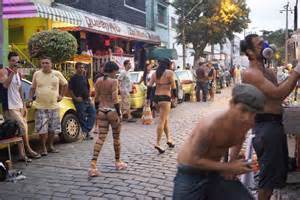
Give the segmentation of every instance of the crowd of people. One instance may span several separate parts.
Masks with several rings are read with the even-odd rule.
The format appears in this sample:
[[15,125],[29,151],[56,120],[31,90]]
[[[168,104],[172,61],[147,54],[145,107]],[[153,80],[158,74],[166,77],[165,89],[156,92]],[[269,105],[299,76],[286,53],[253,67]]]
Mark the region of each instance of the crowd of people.
[[[212,62],[207,62],[205,63],[199,63],[199,65],[195,71],[196,83],[196,98],[198,102],[203,101],[203,102],[210,101],[214,101],[215,93],[220,93],[220,91],[219,90],[226,86],[226,87],[230,87],[232,84],[240,84],[241,82],[241,70],[239,65],[235,65],[233,66],[229,69],[225,69],[224,67],[220,66],[214,66]],[[209,100],[208,98],[209,95]]]
[[[300,76],[300,65],[291,70],[288,77],[279,85],[276,76],[271,68],[265,68],[262,52],[265,47],[264,40],[256,34],[250,34],[241,43],[241,49],[249,59],[250,66],[242,72],[239,67],[235,68],[232,77],[235,83],[228,109],[220,113],[211,115],[202,120],[192,129],[191,134],[180,149],[178,156],[177,174],[174,180],[174,186],[173,199],[217,199],[254,199],[247,189],[238,181],[237,176],[253,171],[253,166],[257,163],[239,160],[239,155],[248,131],[252,128],[255,135],[253,145],[257,155],[260,168],[258,200],[270,200],[274,189],[285,187],[287,175],[288,155],[287,141],[282,124],[283,101],[294,89]],[[59,116],[58,104],[61,100],[67,87],[71,90],[71,96],[79,114],[80,124],[86,138],[91,139],[90,132],[96,124],[97,135],[88,173],[90,177],[98,177],[100,173],[97,168],[97,161],[110,127],[112,128],[113,142],[115,154],[115,166],[117,170],[127,169],[127,165],[121,158],[121,142],[120,138],[122,117],[126,115],[126,120],[131,121],[130,105],[128,100],[131,87],[128,72],[130,65],[129,61],[124,62],[125,69],[117,79],[119,68],[115,62],[107,62],[103,68],[95,83],[95,99],[91,100],[89,84],[84,74],[84,66],[80,63],[76,63],[76,73],[68,83],[60,72],[52,69],[51,58],[45,57],[40,59],[41,69],[34,73],[30,95],[30,99],[36,108],[35,125],[35,132],[40,135],[42,150],[40,155],[31,149],[28,139],[28,130],[26,122],[26,106],[22,97],[21,76],[18,71],[20,66],[18,62],[19,58],[17,54],[12,52],[8,55],[9,65],[1,75],[1,84],[2,102],[5,118],[14,118],[20,125],[28,157],[35,158],[58,152],[53,143],[54,136],[61,131]],[[162,134],[166,135],[168,148],[174,148],[175,144],[169,128],[171,101],[177,98],[175,75],[172,69],[172,62],[168,59],[161,59],[155,72],[150,75],[151,66],[147,65],[143,79],[147,87],[147,105],[156,104],[160,112],[156,133],[157,137],[154,147],[160,154],[165,152],[161,145]],[[200,91],[202,91],[202,101],[208,101],[208,94],[213,102],[218,73],[211,63],[202,63],[196,71],[197,81],[197,101],[201,100]],[[20,160],[27,160],[26,152],[20,152]],[[228,162],[225,158],[228,151]]]

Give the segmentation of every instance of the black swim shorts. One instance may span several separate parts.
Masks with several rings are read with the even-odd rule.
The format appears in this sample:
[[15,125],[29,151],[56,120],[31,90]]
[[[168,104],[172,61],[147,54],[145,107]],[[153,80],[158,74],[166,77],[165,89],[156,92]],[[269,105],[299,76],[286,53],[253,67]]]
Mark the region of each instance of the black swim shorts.
[[253,140],[253,146],[257,154],[260,168],[259,177],[259,188],[264,189],[279,189],[285,186],[287,177],[288,169],[288,152],[287,139],[282,123],[282,115],[264,114],[258,114],[256,117],[256,124],[253,130],[255,136]]

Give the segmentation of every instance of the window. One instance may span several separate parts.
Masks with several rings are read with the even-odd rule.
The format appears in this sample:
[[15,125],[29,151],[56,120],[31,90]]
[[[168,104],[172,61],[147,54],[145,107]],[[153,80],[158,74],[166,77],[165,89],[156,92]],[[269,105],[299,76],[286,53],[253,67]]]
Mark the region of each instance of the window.
[[9,28],[9,43],[20,44],[25,43],[24,31],[24,27],[12,27],[14,28]]
[[177,24],[176,23],[176,19],[173,17],[171,17],[171,28],[176,29]]
[[167,19],[166,21],[167,17],[167,8],[161,5],[158,5],[158,23],[162,24],[167,25]]

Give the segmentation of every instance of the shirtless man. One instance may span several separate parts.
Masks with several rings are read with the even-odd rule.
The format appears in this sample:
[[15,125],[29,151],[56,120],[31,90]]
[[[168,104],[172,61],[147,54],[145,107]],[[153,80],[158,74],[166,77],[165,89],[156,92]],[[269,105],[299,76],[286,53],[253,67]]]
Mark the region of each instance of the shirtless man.
[[255,87],[247,84],[236,85],[233,90],[229,108],[224,112],[212,115],[199,122],[193,130],[191,135],[185,142],[178,155],[178,170],[174,181],[175,183],[173,196],[174,200],[220,200],[224,199],[235,200],[249,200],[253,198],[244,186],[238,181],[227,177],[232,177],[252,171],[251,167],[252,163],[248,163],[242,159],[227,163],[221,162],[229,148],[242,144],[249,129],[253,127],[254,123],[254,118],[256,113],[263,110],[265,99],[264,95]]
[[98,138],[94,146],[94,150],[93,155],[90,166],[89,175],[91,177],[95,177],[100,175],[97,169],[97,163],[98,157],[107,136],[109,129],[110,125],[112,129],[113,138],[113,142],[115,154],[115,166],[117,170],[121,170],[126,168],[128,166],[120,160],[121,144],[120,140],[121,122],[121,114],[119,100],[118,96],[119,90],[118,81],[116,78],[116,73],[118,72],[119,68],[117,64],[113,62],[107,62],[104,67],[104,76],[99,78],[96,82],[95,87],[96,96],[95,97],[95,103],[99,105],[98,108],[97,114]]
[[263,39],[257,35],[251,34],[246,37],[241,43],[241,51],[246,54],[250,62],[250,67],[242,72],[242,82],[252,84],[262,91],[266,97],[266,104],[264,108],[264,112],[257,115],[255,121],[255,126],[253,130],[255,136],[253,143],[254,148],[258,157],[260,167],[259,182],[259,200],[269,200],[271,197],[274,189],[281,188],[285,186],[288,168],[288,155],[287,140],[282,123],[282,114],[283,110],[282,105],[283,101],[292,91],[295,87],[300,76],[300,67],[299,65],[290,73],[289,78],[280,84],[277,83],[277,79],[275,73],[270,69],[264,68],[262,52],[266,45]]
[[153,89],[153,85],[156,84],[155,94],[154,101],[158,106],[160,114],[159,118],[159,122],[157,128],[157,138],[156,142],[155,149],[157,149],[159,153],[164,153],[165,151],[160,145],[161,140],[163,132],[165,133],[167,140],[167,145],[171,148],[175,147],[172,136],[169,130],[169,115],[171,108],[171,100],[177,97],[176,90],[176,85],[174,76],[174,72],[170,70],[172,62],[168,59],[162,59],[159,63],[159,65],[155,73],[153,73],[149,83],[148,82],[147,97],[148,103],[149,105],[151,94]]

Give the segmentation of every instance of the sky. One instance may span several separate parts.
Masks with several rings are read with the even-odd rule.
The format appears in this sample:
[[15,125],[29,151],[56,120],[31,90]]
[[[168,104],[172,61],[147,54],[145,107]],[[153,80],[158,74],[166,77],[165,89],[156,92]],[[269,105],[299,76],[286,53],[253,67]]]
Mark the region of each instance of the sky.
[[[285,28],[286,21],[285,16],[285,12],[280,14],[280,10],[284,10],[283,6],[289,1],[287,0],[246,0],[248,5],[249,6],[251,10],[250,15],[251,23],[247,32],[254,32],[259,33],[260,30],[276,30],[281,28]],[[293,30],[293,20],[294,22],[293,14],[289,13],[289,28]],[[291,8],[293,9],[296,2],[296,0],[289,0]],[[299,18],[299,22],[300,20],[300,9],[298,12]],[[300,3],[299,1],[299,6],[297,7],[300,7]]]

